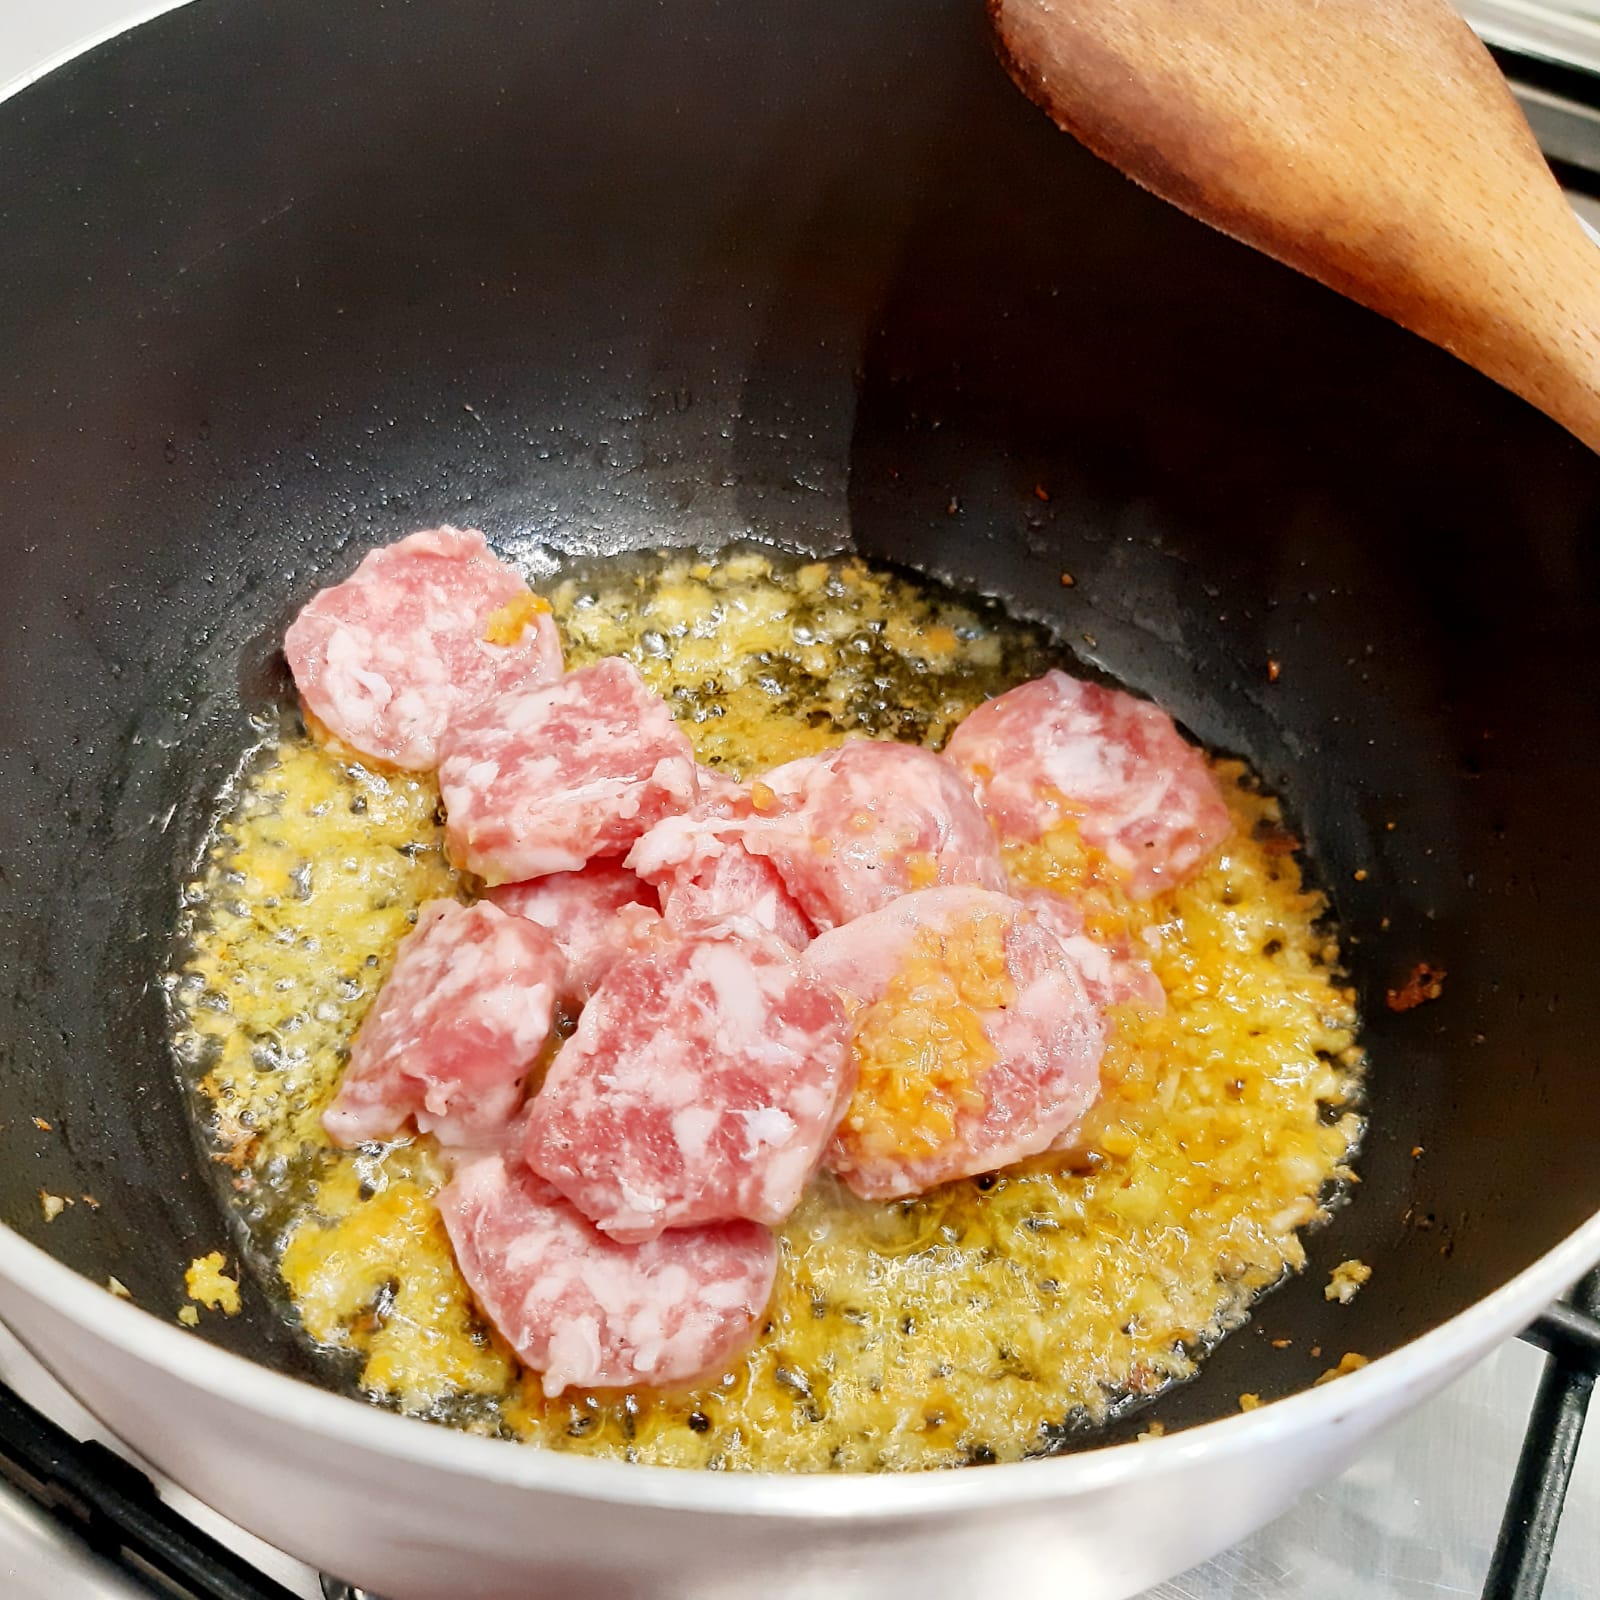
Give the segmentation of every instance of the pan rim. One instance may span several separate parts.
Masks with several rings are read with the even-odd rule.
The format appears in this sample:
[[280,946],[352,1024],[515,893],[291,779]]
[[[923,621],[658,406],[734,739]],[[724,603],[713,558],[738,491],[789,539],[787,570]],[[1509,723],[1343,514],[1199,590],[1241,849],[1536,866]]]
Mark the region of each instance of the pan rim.
[[[1424,1396],[1519,1330],[1600,1260],[1600,1211],[1496,1290],[1443,1323],[1332,1384],[1306,1389],[1255,1410],[1202,1423],[1169,1436],[961,1472],[797,1474],[723,1474],[586,1457],[467,1433],[399,1414],[281,1373],[203,1340],[99,1286],[0,1224],[0,1279],[94,1332],[105,1344],[177,1381],[327,1443],[514,1489],[623,1506],[845,1524],[944,1515],[1072,1497],[1273,1448],[1320,1428],[1337,1429],[1362,1414],[1383,1416],[1411,1408],[1399,1396]],[[50,1353],[33,1351],[49,1369]]]
[[125,33],[133,31],[169,12],[192,3],[196,0],[148,0],[145,5],[112,21],[88,35],[54,51],[32,64],[15,77],[0,82],[0,105],[77,58],[92,51]]

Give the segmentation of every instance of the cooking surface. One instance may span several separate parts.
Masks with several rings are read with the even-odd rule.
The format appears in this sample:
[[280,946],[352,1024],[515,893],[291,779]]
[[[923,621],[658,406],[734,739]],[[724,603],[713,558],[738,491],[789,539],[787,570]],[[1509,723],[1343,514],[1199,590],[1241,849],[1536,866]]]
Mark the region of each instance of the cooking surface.
[[[441,862],[436,790],[424,779],[373,778],[309,742],[290,721],[247,766],[206,863],[185,892],[192,920],[173,988],[180,1060],[212,1104],[233,1175],[228,1186],[266,1282],[282,1283],[311,1337],[362,1357],[362,1386],[411,1411],[569,1451],[730,1470],[928,1468],[1072,1445],[1079,1425],[1125,1395],[1151,1397],[1240,1319],[1248,1302],[1306,1259],[1295,1228],[1314,1221],[1323,1184],[1340,1182],[1362,1119],[1352,1107],[1360,1060],[1351,993],[1328,970],[1334,931],[1319,922],[1326,903],[1274,844],[1284,837],[1279,809],[1226,760],[1194,775],[1234,833],[1167,894],[1135,904],[1069,830],[1004,851],[1011,882],[1066,893],[1107,946],[1146,952],[1167,1000],[1110,1009],[1101,1101],[1077,1129],[1078,1156],[1042,1170],[1001,1159],[1002,1174],[886,1205],[821,1178],[779,1231],[783,1265],[752,1349],[724,1361],[728,1377],[660,1392],[539,1395],[482,1342],[430,1199],[439,1181],[429,1142],[402,1141],[383,1157],[330,1151],[319,1118],[340,1073],[341,1052],[417,906],[458,889]],[[656,556],[570,565],[544,582],[572,670],[624,657],[674,709],[700,760],[746,776],[833,747],[850,732],[936,743],[982,699],[1071,658],[981,603],[850,560],[804,563],[737,546],[714,562]],[[926,1048],[919,1003],[855,1018],[863,1098],[883,1119],[842,1148],[879,1171],[926,1154],[882,1084]],[[980,944],[942,958],[975,982],[958,1003],[993,1007]],[[931,872],[977,873],[984,858],[944,852]],[[879,781],[895,743],[853,746]],[[1049,1331],[1070,1307],[1074,1339],[1062,1351]],[[1328,1370],[1353,1344],[1336,1344],[1313,1370]],[[559,1123],[544,1089],[532,1114]],[[1002,765],[989,746],[963,759]],[[939,1103],[926,1077],[914,1104]]]
[[[1208,1600],[1212,1596],[1310,1597],[1476,1595],[1486,1570],[1542,1356],[1513,1343],[1396,1429],[1351,1471],[1218,1560],[1152,1592],[1163,1600]],[[84,1596],[86,1600],[122,1600],[143,1592],[100,1565],[76,1542],[16,1495],[0,1490],[0,1592],[25,1600]],[[64,0],[8,19],[0,39],[0,86],[74,42],[163,7],[120,0]],[[1555,1600],[1596,1600],[1600,1595],[1600,1444],[1592,1428],[1582,1450],[1546,1593]],[[75,1431],[91,1435],[94,1426],[0,1331],[0,1376]],[[245,1546],[280,1583],[311,1600],[322,1592],[313,1575],[234,1529],[228,1542]],[[1484,6],[1480,11],[1556,11],[1556,7]]]

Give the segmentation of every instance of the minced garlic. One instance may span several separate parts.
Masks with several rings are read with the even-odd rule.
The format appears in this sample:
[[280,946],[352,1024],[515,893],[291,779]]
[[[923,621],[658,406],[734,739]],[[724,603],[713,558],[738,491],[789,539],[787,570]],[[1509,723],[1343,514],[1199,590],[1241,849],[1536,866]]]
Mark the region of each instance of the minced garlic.
[[498,646],[510,646],[517,643],[525,630],[540,615],[549,614],[552,608],[548,601],[531,590],[528,590],[494,612],[486,619],[482,636],[485,643]]
[[1331,1273],[1329,1282],[1324,1288],[1324,1295],[1327,1300],[1347,1304],[1352,1301],[1361,1288],[1372,1276],[1372,1268],[1360,1260],[1352,1259],[1340,1263]]
[[838,1134],[854,1161],[868,1163],[888,1158],[920,1159],[949,1143],[961,1113],[982,1116],[988,1104],[981,1082],[996,1058],[980,1013],[1013,1003],[1016,991],[1005,964],[1005,919],[989,912],[948,931],[920,927],[883,996],[856,1013],[851,1044],[858,1072],[857,1087]]
[[1369,1364],[1369,1358],[1356,1352],[1347,1352],[1336,1367],[1325,1370],[1314,1382],[1314,1387],[1320,1386],[1361,1369]]
[[[332,1150],[319,1124],[354,1033],[420,903],[469,890],[444,859],[433,781],[376,767],[306,735],[289,715],[248,765],[187,898],[190,942],[171,985],[181,1061],[215,1107],[212,1128],[257,1252],[279,1264],[281,1296],[318,1347],[359,1355],[365,1391],[400,1409],[552,1448],[672,1465],[771,1470],[908,1469],[1016,1457],[1074,1442],[1115,1403],[1189,1377],[1206,1346],[1242,1321],[1255,1297],[1305,1262],[1297,1227],[1319,1218],[1326,1187],[1343,1177],[1361,1129],[1354,1005],[1322,921],[1327,903],[1304,885],[1276,805],[1235,761],[1215,765],[1236,824],[1235,835],[1191,883],[1142,904],[1126,899],[1117,874],[1067,827],[1007,855],[1015,879],[1078,897],[1092,933],[1147,953],[1169,997],[1165,1011],[1113,1010],[1100,1103],[1086,1116],[1078,1149],[900,1203],[866,1203],[824,1176],[780,1231],[780,1276],[759,1337],[729,1371],[689,1392],[573,1393],[549,1402],[476,1314],[431,1200],[443,1170],[426,1138],[351,1153]],[[570,666],[622,652],[672,704],[701,759],[739,778],[861,734],[937,745],[976,702],[1059,661],[1040,636],[975,602],[847,560],[799,564],[753,550],[721,558],[641,557],[574,570],[549,588]],[[934,982],[944,1022],[1001,992],[979,949]],[[920,1029],[952,1105],[972,1075],[930,1020]],[[925,1134],[907,1096],[903,1136]]]
[[220,1251],[215,1251],[192,1261],[185,1274],[186,1291],[192,1300],[205,1307],[231,1316],[237,1314],[240,1308],[239,1283],[224,1273],[225,1258]]

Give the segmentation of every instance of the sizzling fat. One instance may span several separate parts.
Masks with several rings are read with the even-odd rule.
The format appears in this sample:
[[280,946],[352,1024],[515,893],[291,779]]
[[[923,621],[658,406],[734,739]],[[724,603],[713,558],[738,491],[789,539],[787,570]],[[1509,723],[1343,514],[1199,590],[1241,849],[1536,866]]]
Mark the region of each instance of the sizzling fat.
[[[905,1202],[865,1203],[824,1177],[781,1231],[778,1282],[761,1337],[725,1376],[690,1393],[577,1393],[549,1402],[474,1312],[432,1200],[444,1177],[428,1140],[336,1153],[319,1126],[354,1034],[419,903],[466,889],[444,861],[431,779],[372,771],[314,743],[289,716],[269,732],[228,799],[211,850],[187,896],[190,940],[171,982],[177,1054],[200,1096],[252,1256],[315,1343],[360,1354],[364,1389],[405,1410],[547,1446],[669,1464],[737,1469],[904,1469],[1019,1456],[1059,1441],[1063,1428],[1189,1375],[1199,1352],[1244,1317],[1253,1298],[1305,1260],[1297,1229],[1318,1217],[1360,1134],[1355,1018],[1320,895],[1306,889],[1272,801],[1237,763],[1214,763],[1236,825],[1231,839],[1193,883],[1137,904],[1121,892],[1116,872],[1066,826],[1007,853],[1014,877],[1085,896],[1091,932],[1148,954],[1170,1000],[1164,1013],[1113,1007],[1101,1098],[1071,1151]],[[939,745],[971,705],[1051,664],[1044,640],[986,609],[850,561],[801,565],[754,552],[717,559],[650,557],[571,574],[550,592],[572,666],[624,652],[671,702],[700,759],[741,777],[862,733]]]

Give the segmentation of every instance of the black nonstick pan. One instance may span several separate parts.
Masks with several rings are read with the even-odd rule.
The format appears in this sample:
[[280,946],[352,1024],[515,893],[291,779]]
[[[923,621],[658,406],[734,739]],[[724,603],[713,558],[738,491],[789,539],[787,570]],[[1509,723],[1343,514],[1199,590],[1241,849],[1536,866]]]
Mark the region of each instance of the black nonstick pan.
[[[804,1592],[973,1592],[979,1580],[1042,1593],[1047,1569],[1085,1595],[1128,1593],[1260,1522],[1600,1257],[1600,1153],[1592,1040],[1600,925],[1600,459],[1449,357],[1161,206],[1056,133],[1009,85],[969,0],[831,0],[762,8],[716,2],[200,0],[78,58],[0,107],[0,1219],[0,1312],[134,1444],[243,1521],[330,1568],[408,1594]],[[1158,699],[1206,744],[1245,756],[1286,798],[1343,927],[1372,1063],[1362,1183],[1291,1281],[1183,1387],[1068,1458],[916,1479],[732,1480],[562,1460],[396,1418],[319,1391],[343,1384],[249,1283],[241,1316],[177,1329],[184,1267],[202,1250],[235,1248],[170,1056],[159,984],[186,874],[256,715],[290,693],[278,641],[295,609],[375,543],[441,520],[481,526],[511,556],[535,542],[582,553],[755,538],[800,551],[853,550],[940,576],[1050,625],[1083,661]],[[1375,1362],[1339,1384],[1237,1417],[1238,1395],[1294,1396],[1345,1350]],[[1384,1001],[1420,960],[1447,973],[1440,999],[1402,1015]],[[1349,1307],[1323,1298],[1329,1268],[1358,1256],[1374,1278]],[[39,1192],[95,1196],[46,1223]],[[1155,1417],[1169,1430],[1157,1446],[1127,1443]]]

